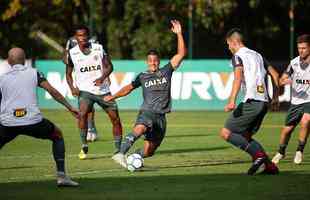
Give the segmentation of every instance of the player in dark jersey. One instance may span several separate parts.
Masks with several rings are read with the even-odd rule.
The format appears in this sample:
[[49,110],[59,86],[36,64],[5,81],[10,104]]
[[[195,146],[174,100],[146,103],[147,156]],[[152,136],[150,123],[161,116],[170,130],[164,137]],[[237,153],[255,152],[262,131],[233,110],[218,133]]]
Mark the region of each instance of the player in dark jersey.
[[143,102],[138,116],[132,132],[127,135],[121,146],[120,152],[111,158],[123,167],[127,167],[125,159],[125,155],[133,144],[140,136],[144,135],[145,138],[144,147],[145,148],[137,151],[143,158],[152,156],[161,143],[165,135],[166,129],[166,119],[165,114],[171,111],[171,78],[173,73],[178,67],[186,54],[186,49],[182,33],[182,30],[180,22],[176,20],[171,21],[172,26],[171,31],[177,35],[178,47],[177,54],[173,56],[169,63],[163,67],[159,68],[160,61],[158,53],[154,50],[148,51],[147,60],[148,70],[139,74],[132,83],[124,87],[114,95],[105,97],[105,101],[110,101],[120,97],[125,96],[138,87],[142,87],[143,95]]
[[[87,141],[89,142],[93,142],[97,140],[98,140],[97,129],[96,130],[95,119],[95,109],[93,108],[92,112],[89,113],[87,117],[88,126],[87,137]],[[78,43],[74,36],[69,38],[66,44],[66,47],[64,51],[63,60],[64,64],[68,65],[68,56],[69,50],[78,45]],[[96,37],[90,37],[88,40],[89,43],[99,43]],[[81,29],[88,31],[88,28],[86,27],[82,27],[81,25]]]

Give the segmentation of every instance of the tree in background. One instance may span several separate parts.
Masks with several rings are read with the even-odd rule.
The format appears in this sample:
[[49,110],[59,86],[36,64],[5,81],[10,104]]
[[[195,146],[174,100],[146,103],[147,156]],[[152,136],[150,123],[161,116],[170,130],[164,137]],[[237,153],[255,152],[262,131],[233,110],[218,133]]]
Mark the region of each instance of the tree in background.
[[[0,37],[1,41],[0,52],[0,57],[6,57],[7,50],[13,46],[22,46],[31,57],[43,59],[59,59],[61,54],[37,38],[36,31],[41,31],[59,43],[64,46],[67,38],[71,35],[71,31],[76,24],[83,23],[88,24],[93,18],[94,26],[94,34],[98,35],[99,39],[114,59],[144,59],[146,51],[152,48],[157,49],[163,58],[169,58],[173,48],[172,42],[174,38],[169,32],[169,19],[178,18],[184,25],[184,30],[188,41],[191,27],[193,31],[193,58],[223,58],[228,57],[228,51],[224,50],[226,45],[223,39],[227,30],[233,27],[240,27],[246,34],[249,46],[262,52],[270,59],[288,59],[289,49],[289,20],[288,13],[290,1],[271,0],[267,1],[257,0],[149,0],[140,1],[134,0],[48,0],[44,1],[26,0],[2,0],[0,4]],[[309,33],[310,17],[307,13],[310,8],[310,2],[306,0],[295,0],[295,26],[296,34]],[[190,3],[193,11],[189,13]],[[91,6],[92,1],[94,6]]]

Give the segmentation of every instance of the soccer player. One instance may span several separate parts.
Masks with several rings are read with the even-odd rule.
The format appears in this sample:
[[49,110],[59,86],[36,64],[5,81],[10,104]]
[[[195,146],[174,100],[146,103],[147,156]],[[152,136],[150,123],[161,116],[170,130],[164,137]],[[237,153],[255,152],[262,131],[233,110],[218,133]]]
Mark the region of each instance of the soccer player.
[[[234,68],[234,79],[231,93],[227,104],[224,109],[225,112],[233,111],[228,118],[223,129],[222,127],[220,134],[221,137],[228,142],[246,152],[253,158],[253,162],[248,171],[248,175],[254,175],[261,165],[265,164],[264,174],[278,174],[278,169],[275,164],[272,163],[260,143],[252,138],[252,137],[258,130],[267,111],[268,100],[268,95],[265,80],[267,75],[267,71],[270,70],[271,66],[267,66],[262,56],[255,51],[245,47],[243,40],[243,35],[239,29],[232,29],[226,34],[226,39],[229,49],[233,55],[232,60],[232,64]],[[236,102],[237,96],[242,85],[245,95],[243,102],[236,106]],[[277,83],[278,79],[273,81]]]
[[[97,140],[98,139],[97,130],[95,124],[95,119],[94,121],[95,115],[95,110],[93,107],[92,112],[89,113],[87,117],[88,128],[87,135],[87,141],[89,142],[93,142]],[[68,64],[68,56],[69,50],[76,46],[78,44],[77,41],[74,36],[70,38],[69,39],[66,44],[66,47],[64,53],[63,60],[64,64]],[[94,37],[92,37],[88,39],[89,44],[90,43],[98,43],[97,39]],[[86,27],[82,27],[82,26],[79,28],[83,29],[88,32],[88,28]]]
[[125,155],[133,144],[141,135],[145,135],[144,149],[138,150],[138,152],[143,158],[152,156],[161,143],[165,135],[166,129],[166,119],[165,114],[171,111],[171,78],[174,71],[178,68],[186,53],[186,49],[182,33],[181,24],[176,20],[171,21],[172,26],[171,31],[177,35],[177,54],[173,56],[169,63],[163,67],[159,68],[160,61],[159,54],[154,50],[149,51],[147,55],[147,60],[148,70],[139,74],[132,83],[124,87],[114,95],[105,97],[105,101],[112,101],[117,98],[128,95],[132,91],[138,87],[142,87],[143,95],[143,103],[142,105],[132,132],[126,136],[121,146],[120,152],[111,158],[123,167],[127,167],[125,159]]
[[58,91],[50,85],[43,75],[35,69],[24,65],[25,61],[25,54],[22,48],[12,48],[8,54],[8,61],[11,66],[11,70],[0,77],[1,104],[0,117],[0,149],[7,143],[11,141],[19,135],[25,135],[41,139],[47,139],[51,140],[53,144],[52,147],[54,159],[56,163],[57,173],[57,186],[78,186],[79,184],[71,180],[65,173],[65,148],[64,141],[61,130],[53,123],[43,117],[38,107],[36,90],[37,86],[41,87],[51,94],[53,98],[63,105],[77,118],[79,114],[78,110],[72,107]]
[[[89,43],[88,38],[88,29],[84,26],[80,26],[75,29],[75,34],[74,36],[77,41],[78,45],[77,45],[69,51],[68,63],[66,66],[66,79],[73,95],[78,97],[79,102],[80,116],[79,122],[80,134],[82,144],[82,148],[79,154],[79,159],[86,159],[88,151],[87,134],[87,127],[88,129],[87,118],[88,114],[92,111],[94,103],[96,103],[105,110],[111,120],[113,128],[113,134],[115,143],[116,153],[119,152],[122,139],[122,127],[118,111],[117,105],[115,101],[107,102],[102,98],[110,94],[110,82],[108,77],[113,70],[113,66],[110,59],[103,49],[102,45],[94,43]],[[75,86],[73,84],[72,73],[74,69],[76,77]]]
[[10,70],[11,66],[8,64],[7,60],[1,62],[0,60],[0,75],[2,75],[6,73]]
[[303,154],[304,148],[306,144],[309,133],[310,117],[310,35],[308,34],[298,36],[297,41],[297,47],[299,56],[293,59],[290,63],[287,69],[283,74],[280,79],[280,85],[290,84],[292,88],[292,92],[291,103],[286,119],[285,124],[281,131],[280,142],[278,153],[274,156],[272,160],[274,163],[278,163],[282,159],[285,157],[286,148],[290,139],[291,134],[294,130],[297,125],[300,124],[300,129],[299,133],[298,146],[295,155],[294,159],[294,163],[299,164],[303,161]]

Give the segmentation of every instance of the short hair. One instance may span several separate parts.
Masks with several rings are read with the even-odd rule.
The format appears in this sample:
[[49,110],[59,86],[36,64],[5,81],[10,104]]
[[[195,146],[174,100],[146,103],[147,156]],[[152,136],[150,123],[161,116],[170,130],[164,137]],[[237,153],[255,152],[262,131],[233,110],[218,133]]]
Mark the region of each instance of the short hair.
[[87,33],[88,35],[90,33],[89,29],[86,25],[80,24],[81,25],[76,25],[74,28],[73,34],[74,32],[74,34],[79,30],[85,30]]
[[153,49],[152,49],[147,52],[147,56],[150,55],[155,55],[159,57],[160,57],[159,52],[157,50]]
[[308,34],[302,34],[304,35],[300,35],[297,39],[297,44],[300,43],[306,43],[310,44],[310,35]]
[[241,41],[243,42],[244,38],[242,33],[240,29],[238,28],[232,28],[232,29],[228,31],[226,35],[226,39],[230,38],[234,36],[237,36],[240,40]]

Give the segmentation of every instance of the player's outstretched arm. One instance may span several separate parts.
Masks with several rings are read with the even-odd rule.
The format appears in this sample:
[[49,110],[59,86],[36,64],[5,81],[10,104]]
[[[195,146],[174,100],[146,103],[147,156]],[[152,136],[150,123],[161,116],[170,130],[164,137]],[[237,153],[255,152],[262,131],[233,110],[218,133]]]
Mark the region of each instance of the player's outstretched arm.
[[75,108],[70,105],[61,93],[56,90],[48,81],[43,81],[40,83],[40,87],[41,87],[47,91],[55,100],[63,105],[77,118],[79,117],[79,111]]
[[171,60],[170,61],[171,64],[174,69],[177,69],[180,64],[185,56],[187,51],[182,32],[182,28],[180,22],[177,20],[171,20],[172,28],[171,27],[172,32],[176,34],[177,36],[177,54],[173,56]]
[[95,85],[97,86],[101,85],[106,78],[112,73],[113,69],[113,65],[109,56],[107,55],[105,56],[104,56],[102,60],[103,72],[102,76],[94,81]]
[[242,77],[243,71],[243,67],[235,67],[234,72],[234,77],[232,89],[229,99],[228,104],[225,106],[224,111],[227,112],[231,111],[236,108],[234,107],[236,106],[235,104],[237,96],[241,86]]
[[287,84],[291,84],[292,82],[292,81],[289,76],[286,72],[284,72],[279,80],[279,85],[282,86],[286,85]]
[[126,96],[134,90],[136,88],[131,84],[129,84],[125,86],[118,91],[118,92],[113,95],[108,95],[104,97],[104,101],[111,101],[116,99],[120,97]]

